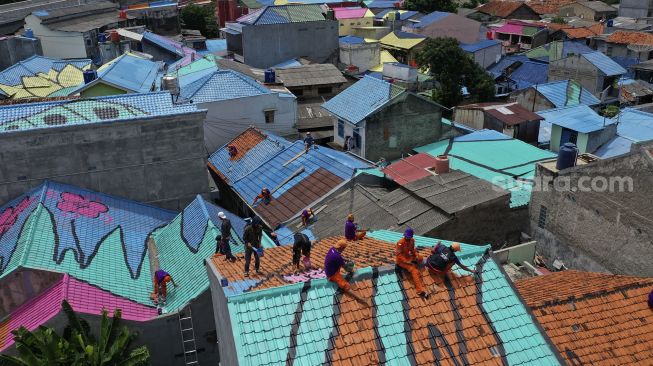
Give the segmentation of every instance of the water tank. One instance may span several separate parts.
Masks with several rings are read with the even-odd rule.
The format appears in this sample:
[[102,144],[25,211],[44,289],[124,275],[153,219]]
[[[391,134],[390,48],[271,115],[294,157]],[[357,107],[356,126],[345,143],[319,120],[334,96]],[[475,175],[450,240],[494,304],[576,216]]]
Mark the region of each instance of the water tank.
[[578,150],[575,144],[571,143],[564,143],[560,148],[558,156],[556,165],[556,169],[561,170],[572,167],[576,165],[576,161],[578,154]]
[[614,20],[613,19],[609,19],[608,21],[607,19],[607,27],[613,27],[614,24]]
[[394,14],[394,19],[392,20],[397,21],[401,20],[401,15],[399,11],[396,11]]
[[275,70],[271,69],[269,69],[264,72],[264,80],[266,84],[271,84],[275,83],[276,76],[275,74]]
[[111,30],[110,33],[110,38],[111,42],[118,43],[120,40],[120,36],[117,32],[116,30]]
[[166,90],[168,91],[173,95],[179,95],[180,91],[180,89],[179,82],[177,77],[173,75],[167,75],[162,78],[161,86],[162,90]]
[[448,156],[446,155],[440,155],[435,158],[435,164],[434,168],[436,174],[445,174],[449,172],[450,171],[449,167],[449,163]]
[[105,33],[99,33],[98,36],[98,41],[99,43],[103,43],[107,41],[107,37]]
[[30,28],[25,28],[25,32],[24,36],[27,38],[34,38],[34,34],[32,29]]
[[91,82],[97,78],[97,72],[94,70],[85,70],[84,69],[83,74],[84,83],[87,84]]

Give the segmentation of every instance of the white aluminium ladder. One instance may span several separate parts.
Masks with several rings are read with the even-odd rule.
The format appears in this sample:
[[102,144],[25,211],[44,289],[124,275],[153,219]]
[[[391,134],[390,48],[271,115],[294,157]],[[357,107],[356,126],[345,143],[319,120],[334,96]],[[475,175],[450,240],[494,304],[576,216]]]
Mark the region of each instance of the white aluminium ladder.
[[185,365],[199,365],[196,346],[192,317],[192,312],[190,306],[178,313],[184,355]]

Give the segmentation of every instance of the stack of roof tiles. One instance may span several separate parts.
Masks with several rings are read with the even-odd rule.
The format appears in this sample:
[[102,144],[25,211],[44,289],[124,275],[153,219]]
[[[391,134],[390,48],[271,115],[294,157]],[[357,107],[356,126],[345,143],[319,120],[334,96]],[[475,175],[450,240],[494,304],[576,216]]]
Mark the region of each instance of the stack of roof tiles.
[[[340,364],[344,365],[419,364],[557,365],[561,364],[547,338],[540,331],[508,280],[484,247],[463,244],[461,259],[466,265],[474,267],[481,273],[478,277],[464,276],[446,280],[423,273],[425,284],[433,293],[427,301],[417,295],[409,276],[394,269],[394,242],[402,236],[398,233],[381,231],[370,233],[370,238],[350,244],[344,255],[356,263],[357,273],[351,278],[353,289],[372,301],[371,307],[358,303],[325,279],[321,270],[296,275],[291,264],[291,250],[288,246],[269,249],[261,259],[262,274],[244,279],[241,266],[213,258],[212,265],[228,283],[224,289],[239,364],[274,365],[289,362],[293,364]],[[313,247],[311,257],[315,266],[321,264],[328,249],[340,238],[330,236]],[[438,240],[417,236],[417,244],[423,256]]]

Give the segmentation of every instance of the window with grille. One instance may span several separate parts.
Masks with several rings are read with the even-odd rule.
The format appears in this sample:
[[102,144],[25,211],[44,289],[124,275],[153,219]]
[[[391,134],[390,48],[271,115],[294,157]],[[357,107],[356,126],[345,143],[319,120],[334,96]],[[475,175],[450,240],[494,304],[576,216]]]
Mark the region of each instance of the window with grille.
[[538,227],[543,228],[545,227],[547,218],[548,210],[546,206],[542,205],[541,204],[539,215],[538,223]]

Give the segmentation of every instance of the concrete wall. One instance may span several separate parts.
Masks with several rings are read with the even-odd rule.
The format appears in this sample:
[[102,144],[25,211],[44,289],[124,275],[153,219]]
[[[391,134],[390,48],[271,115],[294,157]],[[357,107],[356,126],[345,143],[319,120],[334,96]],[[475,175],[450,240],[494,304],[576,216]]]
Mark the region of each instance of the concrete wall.
[[585,148],[585,152],[589,153],[593,153],[600,147],[612,139],[616,136],[617,128],[617,124],[613,124],[605,126],[602,130],[593,132],[588,135],[588,139]]
[[406,27],[402,27],[402,31],[417,33],[430,38],[445,38],[449,37],[457,39],[461,43],[469,44],[478,42],[480,38],[481,23],[455,14],[453,14],[422,28],[418,29]]
[[9,37],[4,39],[0,39],[0,70],[3,70],[17,63],[34,55],[42,55],[43,53],[40,41],[39,39],[34,39],[17,36],[15,37]]
[[351,44],[340,44],[339,53],[340,62],[346,65],[354,65],[358,67],[360,72],[364,72],[371,68],[380,64],[380,54],[381,48],[379,42],[373,43]]
[[232,330],[231,321],[227,304],[227,299],[225,295],[220,282],[223,277],[211,262],[208,262],[206,266],[210,284],[210,288],[213,304],[213,309],[219,349],[220,355],[220,364],[227,366],[238,366],[238,361],[237,352]]
[[500,43],[497,43],[496,45],[484,48],[480,50],[473,53],[473,57],[476,62],[484,68],[487,68],[500,60],[502,53],[502,47]]
[[[255,126],[281,136],[285,136],[297,133],[296,127],[297,117],[297,101],[295,97],[282,95],[277,93],[271,93],[256,96],[204,103],[199,104],[200,108],[208,110],[204,127],[204,139],[207,153],[211,153],[237,136],[245,129],[250,126]],[[265,123],[265,110],[275,110],[274,123]]]
[[560,8],[559,15],[566,17],[576,16],[582,19],[590,21],[598,21],[602,19],[602,17],[610,18],[615,17],[617,13],[616,9],[612,12],[597,12],[594,10],[579,3],[573,3],[566,6]]
[[353,35],[353,28],[358,27],[369,27],[373,26],[374,22],[374,16],[366,17],[348,19],[342,19],[338,20],[339,26],[339,36]]
[[619,6],[619,11],[618,9],[619,16],[625,17],[638,18],[643,18],[653,16],[653,0],[621,0]]
[[339,93],[344,89],[343,86],[344,83],[338,83],[334,84],[312,85],[298,87],[287,87],[289,91],[299,99],[302,100],[317,98],[324,98],[329,99]]
[[454,109],[454,116],[453,120],[457,123],[459,123],[477,130],[483,129],[485,115],[483,110],[477,109],[470,109],[462,107]]
[[376,27],[364,28],[353,28],[353,35],[358,37],[375,39],[377,40],[382,38],[391,32],[391,28],[386,26],[374,26]]
[[536,88],[532,87],[527,89],[523,89],[512,93],[511,96],[519,105],[528,110],[534,112],[551,109],[556,107],[552,103],[538,92],[534,89]]
[[321,62],[336,52],[338,48],[338,22],[331,20],[295,23],[248,26],[243,27],[242,34],[244,63],[255,68],[266,68],[294,58],[305,57]]
[[205,111],[179,116],[172,116],[115,123],[101,123],[0,134],[0,146],[2,146],[0,170],[0,202],[5,202],[36,186],[47,179],[75,185],[90,189],[172,209],[181,209],[198,195],[208,192],[203,126]]
[[628,45],[623,44],[609,43],[604,40],[600,39],[594,39],[592,41],[594,49],[607,55],[611,57],[622,57],[636,59],[643,61],[650,59],[651,52],[649,51],[636,52],[632,50],[628,49]]
[[179,18],[178,17],[179,13],[177,5],[171,6],[140,9],[132,9],[128,11],[128,15],[136,17],[139,21],[139,24],[145,25],[147,29],[157,34],[167,36],[173,36],[179,34],[180,30]]
[[66,32],[51,30],[48,27],[41,24],[41,20],[33,15],[30,15],[25,18],[25,27],[32,29],[36,38],[40,39],[44,56],[54,58],[86,58],[87,56],[83,33],[77,32]]
[[[550,263],[557,259],[562,260],[567,267],[581,270],[609,272],[617,274],[644,276],[653,276],[653,224],[653,208],[650,204],[650,200],[653,195],[653,158],[649,152],[636,152],[628,155],[570,168],[559,172],[552,184],[547,184],[548,190],[534,190],[530,206],[530,223],[533,237],[538,243],[538,251]],[[633,192],[582,192],[573,189],[578,186],[578,178],[583,177],[631,177],[633,182]],[[538,165],[536,176],[554,177],[552,172]],[[571,184],[567,186],[559,182],[561,177],[570,178]],[[546,219],[540,221],[541,207],[546,207]]]
[[0,282],[0,320],[23,304],[36,296],[46,289],[62,279],[63,275],[60,273],[20,268],[5,276]]
[[589,62],[583,57],[580,55],[574,55],[566,58],[554,61],[549,64],[549,69],[548,78],[549,82],[555,81],[572,79],[579,83],[593,94],[598,97],[603,89],[603,79],[598,68]]

